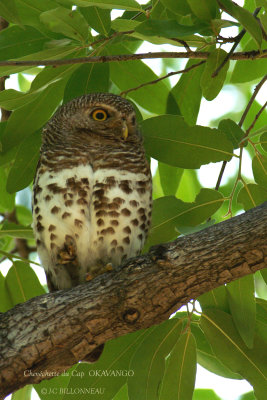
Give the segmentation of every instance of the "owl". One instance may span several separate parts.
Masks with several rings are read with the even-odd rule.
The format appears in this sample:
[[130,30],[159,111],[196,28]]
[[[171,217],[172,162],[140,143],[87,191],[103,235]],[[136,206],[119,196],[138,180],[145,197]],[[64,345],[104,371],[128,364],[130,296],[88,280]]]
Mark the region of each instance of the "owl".
[[119,265],[127,259],[139,255],[146,239],[151,219],[152,185],[150,170],[145,154],[140,133],[137,127],[134,108],[127,100],[111,93],[92,93],[75,99],[60,107],[43,130],[41,151],[33,188],[33,229],[36,240],[38,254],[46,273],[48,288],[52,291],[71,288],[89,280]]

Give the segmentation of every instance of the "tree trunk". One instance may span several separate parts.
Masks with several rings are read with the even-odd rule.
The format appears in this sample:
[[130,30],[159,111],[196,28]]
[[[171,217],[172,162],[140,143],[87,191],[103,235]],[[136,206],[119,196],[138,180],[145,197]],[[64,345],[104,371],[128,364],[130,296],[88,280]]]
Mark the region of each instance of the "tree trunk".
[[[111,272],[97,277],[90,282],[71,289],[43,295],[18,305],[0,316],[0,379],[1,395],[5,396],[29,383],[37,383],[50,377],[39,374],[59,373],[68,368],[106,341],[131,332],[157,324],[167,319],[171,314],[189,301],[219,286],[264,268],[267,258],[267,202],[243,214],[193,234],[179,238],[173,242],[153,247],[148,254],[129,260],[122,266]],[[23,371],[31,370],[31,376]]]

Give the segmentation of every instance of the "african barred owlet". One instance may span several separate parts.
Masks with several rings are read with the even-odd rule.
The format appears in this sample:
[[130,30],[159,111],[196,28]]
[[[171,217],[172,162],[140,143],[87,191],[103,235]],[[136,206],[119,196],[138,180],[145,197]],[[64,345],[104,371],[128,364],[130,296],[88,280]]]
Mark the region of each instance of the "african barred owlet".
[[128,101],[116,95],[107,93],[94,93],[77,98],[62,106],[44,128],[40,158],[34,183],[33,208],[33,228],[37,243],[37,251],[46,272],[49,291],[71,288],[93,278],[120,264],[126,259],[140,254],[149,228],[151,213],[151,191],[152,187],[150,169],[146,159],[141,137],[137,127],[134,108]]

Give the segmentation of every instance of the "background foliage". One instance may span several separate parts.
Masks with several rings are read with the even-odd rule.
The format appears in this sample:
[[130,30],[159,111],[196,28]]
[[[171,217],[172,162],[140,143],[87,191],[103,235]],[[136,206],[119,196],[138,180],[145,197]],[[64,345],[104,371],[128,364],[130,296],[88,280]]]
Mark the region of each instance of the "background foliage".
[[[41,129],[59,105],[83,94],[96,91],[108,91],[124,95],[138,107],[138,120],[143,133],[147,155],[158,161],[154,176],[154,195],[153,222],[146,249],[151,246],[200,229],[267,201],[267,112],[252,95],[252,88],[256,87],[256,94],[266,80],[267,58],[228,60],[216,76],[211,77],[234,45],[239,52],[260,51],[266,56],[267,0],[246,0],[243,8],[228,0],[185,0],[155,0],[143,5],[133,0],[0,0],[0,14],[9,24],[0,31],[0,60],[58,60],[89,56],[136,54],[144,42],[159,46],[159,51],[165,51],[169,45],[175,46],[175,51],[188,51],[186,66],[175,58],[162,58],[160,75],[156,73],[141,60],[122,61],[119,57],[112,63],[91,63],[41,66],[0,65],[2,90],[6,76],[17,76],[19,90],[9,89],[0,91],[0,105],[2,109],[2,121],[0,125],[0,249],[2,270],[10,260],[7,276],[0,274],[0,311],[4,312],[16,304],[45,292],[47,288],[41,284],[32,266],[36,256],[31,227],[30,193],[41,142]],[[264,271],[253,276],[248,276],[205,294],[198,299],[200,306],[191,307],[189,312],[177,312],[168,322],[113,340],[106,345],[103,355],[95,365],[77,364],[67,374],[33,386],[42,399],[66,399],[87,398],[80,388],[96,388],[95,394],[91,393],[90,398],[113,399],[146,399],[215,400],[220,398],[210,389],[194,389],[196,362],[215,374],[232,379],[247,379],[255,391],[244,395],[242,399],[266,400],[267,303],[264,299],[267,275]],[[201,99],[212,101],[226,86],[234,89],[242,103],[218,120],[211,117],[211,127],[196,125]],[[214,163],[228,162],[234,158],[238,159],[238,167],[223,185],[219,178],[215,189],[202,187],[197,172],[201,166],[208,164],[209,171],[213,171]],[[244,153],[252,160],[253,179],[248,179],[244,173]],[[32,386],[28,386],[13,394],[12,399],[30,399]],[[242,34],[234,38],[223,37],[225,27],[237,26]],[[119,376],[97,376],[96,371],[127,371]],[[192,58],[193,51],[210,53],[201,60]],[[175,83],[167,78],[156,81],[167,74],[180,76]],[[122,10],[120,14],[114,14],[113,9]],[[104,395],[96,392],[105,387]]]

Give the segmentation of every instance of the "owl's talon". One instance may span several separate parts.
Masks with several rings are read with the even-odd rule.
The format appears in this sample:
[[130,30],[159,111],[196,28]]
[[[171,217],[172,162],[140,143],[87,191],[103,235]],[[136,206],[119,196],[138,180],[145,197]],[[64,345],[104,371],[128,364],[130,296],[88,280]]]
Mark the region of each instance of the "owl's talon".
[[107,272],[111,272],[113,269],[113,267],[112,263],[107,263],[109,264],[106,264],[105,268]]
[[93,277],[91,274],[87,273],[85,277],[85,280],[89,282],[90,281],[94,278]]

